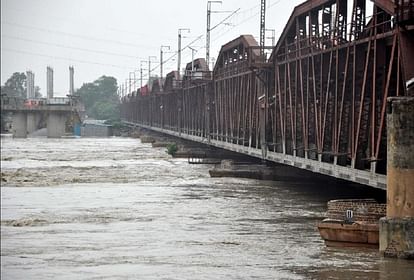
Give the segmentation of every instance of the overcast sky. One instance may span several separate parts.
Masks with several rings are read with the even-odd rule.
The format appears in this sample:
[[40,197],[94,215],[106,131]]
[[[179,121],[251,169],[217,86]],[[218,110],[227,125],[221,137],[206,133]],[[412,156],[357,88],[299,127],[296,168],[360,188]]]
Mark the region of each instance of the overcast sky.
[[[65,96],[69,89],[69,66],[73,65],[75,69],[75,88],[79,88],[84,83],[93,81],[103,75],[113,76],[118,79],[118,84],[124,83],[131,71],[135,71],[138,79],[141,60],[148,60],[148,56],[154,56],[151,67],[155,73],[159,75],[160,45],[170,45],[172,53],[164,53],[164,61],[175,54],[177,50],[177,37],[179,28],[190,28],[190,33],[183,32],[182,47],[202,36],[191,45],[197,50],[195,57],[205,57],[206,14],[207,0],[201,0],[87,0],[1,0],[1,85],[15,72],[24,72],[29,69],[35,73],[35,84],[41,88],[41,93],[46,96],[46,68],[49,64],[54,70],[54,86],[55,96]],[[220,47],[229,41],[243,34],[252,34],[259,42],[259,28],[260,0],[223,0],[222,4],[212,3],[213,12],[211,19],[211,28],[240,7],[238,12],[212,31],[210,57],[217,57]],[[294,7],[304,1],[298,0],[267,0],[266,29],[276,29],[276,42]],[[164,75],[177,68],[176,55],[164,64]],[[187,47],[182,54],[181,67],[191,60],[191,50]],[[271,45],[271,31],[267,34],[267,45]],[[147,68],[147,64],[143,63],[143,68]]]

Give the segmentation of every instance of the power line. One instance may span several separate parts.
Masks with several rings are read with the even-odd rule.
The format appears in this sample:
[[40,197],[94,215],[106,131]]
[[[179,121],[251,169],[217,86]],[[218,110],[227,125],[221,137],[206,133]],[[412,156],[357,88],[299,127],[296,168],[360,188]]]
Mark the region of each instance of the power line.
[[[134,32],[130,30],[120,29],[106,26],[98,25],[100,24],[95,24],[89,21],[83,21],[81,22],[70,19],[70,18],[58,16],[48,15],[48,20],[50,19],[58,21],[70,23],[79,25],[79,24],[98,27],[98,28],[108,30],[114,32],[118,32],[135,35],[136,36],[147,36],[148,34]],[[30,16],[35,16],[36,14],[32,11],[28,11],[23,9],[9,8],[5,8],[4,10],[14,11],[19,13],[24,14],[25,17]],[[172,37],[168,36],[163,36],[161,37],[167,39],[172,41]],[[157,37],[160,37],[158,34]]]
[[[181,50],[184,50],[190,46],[194,43],[201,39],[204,35],[200,35],[197,37],[192,41],[182,48]],[[176,56],[177,56],[178,53],[174,53],[173,55],[168,58],[164,61],[163,62],[163,63],[167,63],[168,61],[172,59]],[[157,69],[160,65],[158,64],[159,65],[153,66],[155,67],[151,69],[151,72]]]
[[[213,41],[214,42],[218,40],[216,39],[218,39],[226,34],[236,27],[252,19],[261,12],[259,11],[241,22],[230,27],[229,29],[218,36],[217,35]],[[250,11],[257,7],[258,7],[262,6],[259,4],[254,6],[253,6],[250,8],[242,11],[238,11],[241,9],[238,9],[235,11],[230,15],[221,21],[215,26],[213,27],[215,28],[222,24],[229,18],[235,15],[236,14],[244,13],[248,11],[249,10]],[[267,5],[267,9],[269,9],[282,1],[280,0],[278,0],[276,1]],[[196,50],[198,51],[206,47],[201,47]],[[219,30],[222,30],[226,28],[224,27],[222,27],[224,28]]]
[[[222,34],[215,38],[214,42],[215,41],[219,38],[223,36],[227,33],[232,29],[239,25],[240,25],[250,20],[260,13],[260,11],[259,11],[254,14],[248,18],[241,22],[233,26],[228,30]],[[215,28],[224,23],[224,21],[233,16],[236,14],[240,13],[239,10],[241,9],[237,9],[237,10],[214,26],[213,28]],[[187,48],[192,44],[202,38],[205,35],[200,35],[186,46],[181,50],[183,50]],[[277,0],[276,2],[267,5],[268,9],[281,2],[281,0]],[[176,52],[175,54],[171,56],[166,60],[163,62],[164,64],[168,63],[168,61],[174,58],[177,54]],[[260,4],[258,5],[252,6],[252,7],[248,9],[251,10],[255,8],[260,6]],[[151,72],[155,70],[160,66],[156,65],[155,67],[151,69]],[[202,48],[197,49],[197,51],[198,51],[204,47],[200,47]],[[248,10],[246,10],[242,12],[246,12]]]
[[[224,23],[224,21],[225,21],[236,14],[240,9],[240,8],[234,11],[228,16],[221,21],[212,28],[213,29]],[[184,47],[180,50],[185,50],[185,49],[190,47],[191,45],[204,37],[204,35],[202,34],[198,36]],[[168,62],[170,60],[174,58],[177,54],[178,53],[175,53],[163,62],[164,64]],[[155,70],[159,67],[159,64],[155,66],[151,70],[151,72]],[[197,51],[201,50],[201,49],[205,48],[205,46],[197,49]]]
[[54,46],[67,49],[78,50],[88,52],[104,54],[109,55],[124,57],[138,59],[145,59],[136,56],[128,55],[103,51],[76,47],[72,47],[68,46],[62,44],[52,43],[41,41],[24,38],[21,37],[4,34],[0,36],[7,38],[29,42],[30,42],[43,45]]
[[[236,24],[235,24],[228,29],[228,30],[217,36],[215,38],[213,41],[215,41],[223,36],[236,27],[249,21],[255,17],[260,14],[260,10],[259,10],[251,16]],[[272,3],[269,3],[266,8],[269,9],[276,5],[277,4],[281,2],[281,0],[278,0]],[[254,6],[255,7],[259,7],[260,5],[261,4]]]
[[[214,29],[225,22],[228,19],[237,14],[240,9],[239,7],[237,10],[233,11],[230,15],[226,17],[217,24],[212,28],[210,29],[212,30]],[[201,39],[204,35],[203,34],[198,36],[184,47],[180,50],[186,50],[184,49],[188,48],[194,43]],[[174,58],[177,54],[176,52],[175,54],[171,56],[162,63],[166,63],[170,60]],[[157,65],[151,69],[151,72],[157,69],[157,68],[161,66],[159,64]],[[198,51],[206,47],[201,47],[196,50]]]
[[239,7],[238,9],[234,11],[228,16],[221,21],[213,27],[209,29],[211,30],[210,31],[214,30],[217,27],[223,23],[228,19],[237,13],[240,9]]
[[94,41],[100,41],[115,44],[132,47],[145,48],[151,48],[155,46],[139,45],[127,42],[123,42],[114,40],[107,39],[94,37],[83,35],[54,30],[43,28],[25,25],[17,23],[13,23],[5,21],[2,21],[2,24],[5,24],[21,28],[31,29],[40,31],[45,32],[58,34],[63,35],[80,38],[82,39]]
[[37,53],[25,51],[11,49],[5,48],[1,48],[2,51],[6,51],[11,52],[26,54],[35,56],[44,57],[60,60],[64,60],[66,61],[83,63],[88,64],[98,65],[124,69],[135,69],[135,67],[125,66],[110,64],[101,63],[89,61],[73,59],[69,59],[64,57],[54,56]]

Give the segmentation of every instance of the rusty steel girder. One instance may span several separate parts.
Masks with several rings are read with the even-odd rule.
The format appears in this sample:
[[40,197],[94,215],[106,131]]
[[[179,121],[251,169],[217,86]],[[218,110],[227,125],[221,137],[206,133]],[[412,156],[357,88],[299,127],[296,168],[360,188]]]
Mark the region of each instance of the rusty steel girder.
[[187,73],[181,81],[178,74],[169,73],[163,87],[144,96],[139,94],[123,97],[121,108],[123,119],[139,124],[201,139],[247,149],[265,159],[272,159],[269,155],[296,160],[299,166],[306,160],[305,166],[331,166],[330,172],[324,174],[336,174],[335,167],[349,171],[344,179],[351,178],[352,170],[365,176],[366,180],[351,179],[361,183],[373,185],[370,180],[386,173],[386,144],[385,123],[386,99],[391,96],[409,95],[406,86],[414,76],[414,49],[413,0],[374,0],[372,11],[368,9],[367,0],[314,0],[305,2],[295,8],[268,60],[260,52],[260,47],[251,35],[243,35],[222,46],[213,73],[204,66],[202,58],[187,64]]
[[385,111],[386,97],[406,94],[404,83],[411,75],[410,65],[405,65],[403,56],[413,56],[413,44],[404,42],[413,38],[412,26],[408,26],[404,29],[394,21],[397,11],[391,1],[375,1],[371,17],[367,18],[366,0],[338,1],[308,1],[296,7],[271,57],[274,68],[272,90],[275,101],[271,109],[272,118],[272,141],[281,144],[274,147],[275,151],[360,169],[369,169],[373,172],[385,174],[386,160]]

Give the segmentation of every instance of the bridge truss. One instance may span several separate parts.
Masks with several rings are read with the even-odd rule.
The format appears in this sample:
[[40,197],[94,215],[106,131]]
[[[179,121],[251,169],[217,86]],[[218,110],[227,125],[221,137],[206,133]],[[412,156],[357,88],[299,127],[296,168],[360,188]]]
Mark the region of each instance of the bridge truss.
[[143,96],[138,92],[125,96],[122,101],[122,116],[124,120],[173,135],[231,150],[364,184],[385,189],[386,159],[386,101],[389,96],[409,95],[406,84],[414,77],[414,3],[410,0],[376,0],[370,5],[364,0],[343,1],[339,0],[311,0],[297,6],[294,10],[269,58],[264,54],[252,36],[242,35],[222,47],[211,76],[206,68],[187,72],[181,81],[176,74],[165,81],[164,91]]

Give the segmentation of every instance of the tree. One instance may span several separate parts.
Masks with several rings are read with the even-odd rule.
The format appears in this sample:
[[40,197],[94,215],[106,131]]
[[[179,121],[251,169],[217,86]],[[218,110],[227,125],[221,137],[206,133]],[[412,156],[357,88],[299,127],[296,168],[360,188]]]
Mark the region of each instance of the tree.
[[[15,97],[26,98],[27,94],[27,77],[25,73],[14,72],[12,75],[5,83],[4,86],[1,86],[1,93],[6,95]],[[42,96],[39,86],[35,86],[35,98],[41,98]]]
[[26,77],[25,73],[14,72],[12,75],[5,83],[1,88],[1,93],[10,96],[25,98],[26,94],[26,81],[27,77]]
[[96,102],[90,110],[92,116],[97,119],[105,119],[103,120],[118,119],[119,117],[119,105],[112,102],[108,102],[105,100],[101,100]]
[[117,80],[113,77],[107,76],[103,76],[91,83],[84,83],[81,88],[76,91],[76,94],[79,95],[82,101],[85,106],[87,114],[91,117],[97,119],[119,119],[120,117],[119,99],[117,93]]

